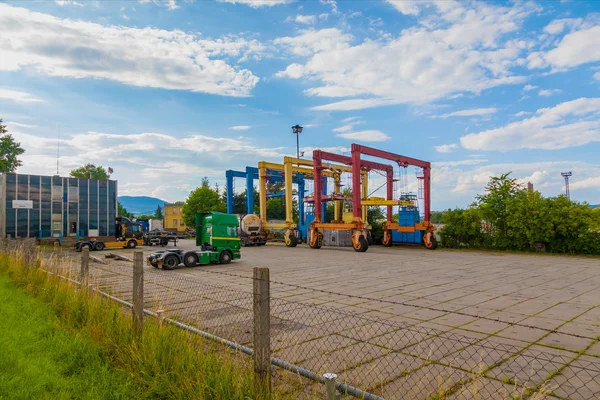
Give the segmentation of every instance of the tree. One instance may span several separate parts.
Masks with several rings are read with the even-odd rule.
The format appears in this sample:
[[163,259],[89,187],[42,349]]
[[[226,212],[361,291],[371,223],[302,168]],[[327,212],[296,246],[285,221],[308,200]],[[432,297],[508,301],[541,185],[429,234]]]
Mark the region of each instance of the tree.
[[192,191],[183,206],[183,219],[185,224],[189,227],[194,227],[195,225],[196,214],[199,212],[211,211],[222,212],[226,212],[226,206],[218,192],[210,187],[209,181],[207,177],[203,177],[201,186]]
[[120,202],[118,202],[118,217],[125,217],[129,218],[130,214],[128,212],[125,207],[124,208]]
[[14,139],[11,135],[7,133],[6,125],[2,125],[2,119],[0,119],[0,173],[12,173],[16,171],[16,169],[22,165],[22,161],[17,157],[26,151]]
[[106,180],[110,178],[110,175],[113,171],[109,166],[108,171],[103,167],[101,165],[97,166],[93,164],[87,164],[79,168],[71,171],[70,174],[71,177],[83,179],[91,179]]
[[154,217],[157,219],[163,219],[163,215],[162,210],[160,206],[157,206]]
[[507,222],[508,214],[507,209],[509,200],[515,198],[519,192],[523,190],[521,186],[515,178],[509,178],[511,171],[496,177],[491,177],[485,189],[485,195],[477,195],[477,205],[481,212],[481,217],[490,224],[490,230],[494,239],[493,243],[495,247],[502,249],[510,248],[510,238],[508,234],[508,227]]

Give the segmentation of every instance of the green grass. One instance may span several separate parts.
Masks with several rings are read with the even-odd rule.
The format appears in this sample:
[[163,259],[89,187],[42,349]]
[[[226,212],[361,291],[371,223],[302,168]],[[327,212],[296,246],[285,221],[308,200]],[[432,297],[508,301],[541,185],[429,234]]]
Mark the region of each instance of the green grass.
[[[56,258],[44,259],[36,255],[37,249],[16,248],[10,251],[0,251],[0,275],[5,283],[7,278],[21,289],[21,297],[17,303],[23,303],[23,308],[8,305],[13,320],[24,314],[30,314],[33,320],[13,329],[30,332],[20,339],[18,331],[5,340],[12,343],[6,351],[4,338],[0,338],[0,364],[11,373],[10,378],[4,378],[4,370],[0,370],[0,398],[77,398],[198,399],[225,400],[266,398],[254,388],[254,378],[251,357],[227,350],[224,346],[203,339],[169,324],[160,328],[152,317],[145,320],[144,333],[140,339],[134,333],[130,310],[101,296],[77,290],[76,286],[65,280],[55,278],[46,272],[56,270]],[[52,350],[35,363],[28,360],[42,349]],[[70,338],[72,348],[65,347],[68,341],[57,337],[57,331]],[[275,400],[285,398],[275,391],[270,399]],[[31,305],[22,301],[27,295],[33,297]],[[2,322],[2,327],[7,330],[12,325]],[[40,310],[40,314],[32,312],[36,308]],[[86,343],[92,350],[88,354]],[[292,393],[284,397],[294,398]],[[109,377],[111,371],[116,378]]]
[[0,398],[23,399],[126,399],[140,397],[141,390],[126,373],[111,366],[105,356],[103,349],[89,339],[65,330],[54,312],[47,304],[30,296],[10,282],[8,278],[0,275],[0,361]]

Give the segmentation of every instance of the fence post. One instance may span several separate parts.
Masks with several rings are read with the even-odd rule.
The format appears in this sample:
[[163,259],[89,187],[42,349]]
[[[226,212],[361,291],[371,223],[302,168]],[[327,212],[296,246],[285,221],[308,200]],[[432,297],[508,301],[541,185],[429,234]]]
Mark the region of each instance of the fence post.
[[337,375],[333,373],[326,373],[322,375],[325,379],[326,396],[326,400],[337,400],[337,396],[335,386]]
[[253,356],[254,360],[255,384],[257,395],[261,394],[270,399],[271,387],[271,372],[270,327],[270,281],[268,268],[254,268],[253,273],[253,299],[254,321],[254,352]]
[[162,327],[164,322],[164,310],[157,310],[157,318],[159,327],[163,328]]
[[58,252],[59,248],[58,243],[56,242],[54,242],[54,252]]
[[82,251],[81,261],[80,282],[80,289],[87,290],[88,281],[89,275],[89,247],[85,245]]
[[143,298],[144,294],[143,279],[143,252],[139,251],[134,252],[133,275],[133,318],[134,330],[137,336],[141,337],[143,330],[144,306],[144,302]]

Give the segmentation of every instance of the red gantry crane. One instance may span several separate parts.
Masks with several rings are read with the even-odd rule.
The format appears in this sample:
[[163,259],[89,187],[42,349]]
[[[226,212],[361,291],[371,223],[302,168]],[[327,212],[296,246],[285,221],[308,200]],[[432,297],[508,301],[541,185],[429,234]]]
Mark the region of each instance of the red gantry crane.
[[[395,204],[392,198],[393,194],[393,166],[365,160],[361,160],[359,155],[355,162],[353,157],[345,156],[327,152],[320,150],[313,150],[315,219],[310,227],[309,243],[309,247],[317,249],[322,247],[323,235],[320,231],[331,230],[352,230],[352,242],[354,250],[358,252],[365,252],[368,248],[367,231],[367,224],[362,217],[362,206],[361,175],[363,170],[377,170],[386,172],[388,177],[387,190],[389,204],[387,219],[391,222],[391,214],[392,204]],[[324,223],[322,217],[322,211],[320,206],[324,200],[321,190],[321,178],[322,170],[326,168],[322,165],[324,160],[352,166],[353,213],[354,217],[352,223]]]
[[[353,200],[353,212],[355,220],[362,221],[360,190],[360,170],[361,166],[365,165],[360,155],[364,155],[389,160],[395,162],[399,167],[404,168],[411,166],[421,167],[423,171],[424,199],[424,220],[412,229],[424,231],[423,240],[425,247],[429,249],[434,249],[438,246],[433,234],[434,228],[430,221],[431,189],[431,164],[428,162],[357,144],[352,144],[351,148],[353,173],[352,174]],[[393,202],[389,202],[393,196],[393,169],[386,170],[387,188],[387,201],[379,204],[369,204],[372,205],[387,205],[387,222],[383,225],[384,233],[384,237],[383,244],[390,247],[392,243],[392,230],[404,231],[407,227],[400,227],[397,223],[393,223],[391,219]]]

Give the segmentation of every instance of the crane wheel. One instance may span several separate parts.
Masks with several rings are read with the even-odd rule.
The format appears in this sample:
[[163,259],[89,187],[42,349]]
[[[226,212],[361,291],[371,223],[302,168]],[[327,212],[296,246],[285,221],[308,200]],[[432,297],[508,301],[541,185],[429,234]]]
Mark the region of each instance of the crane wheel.
[[298,243],[298,238],[293,234],[286,234],[285,241],[286,246],[289,247],[296,247]]
[[323,237],[322,233],[317,231],[318,232],[313,232],[313,233],[309,242],[309,246],[314,249],[320,249],[322,246],[323,241]]
[[360,236],[358,239],[358,243],[353,243],[353,247],[356,252],[365,252],[367,251],[369,246],[368,243],[367,238],[366,240],[364,236]]
[[129,240],[127,243],[127,248],[132,249],[136,248],[137,246],[137,242],[134,240]]
[[425,242],[425,247],[430,250],[434,250],[438,247],[438,243],[436,238],[432,235],[429,241],[429,243]]
[[385,247],[391,247],[393,243],[392,240],[392,235],[390,231],[385,231],[382,243]]

